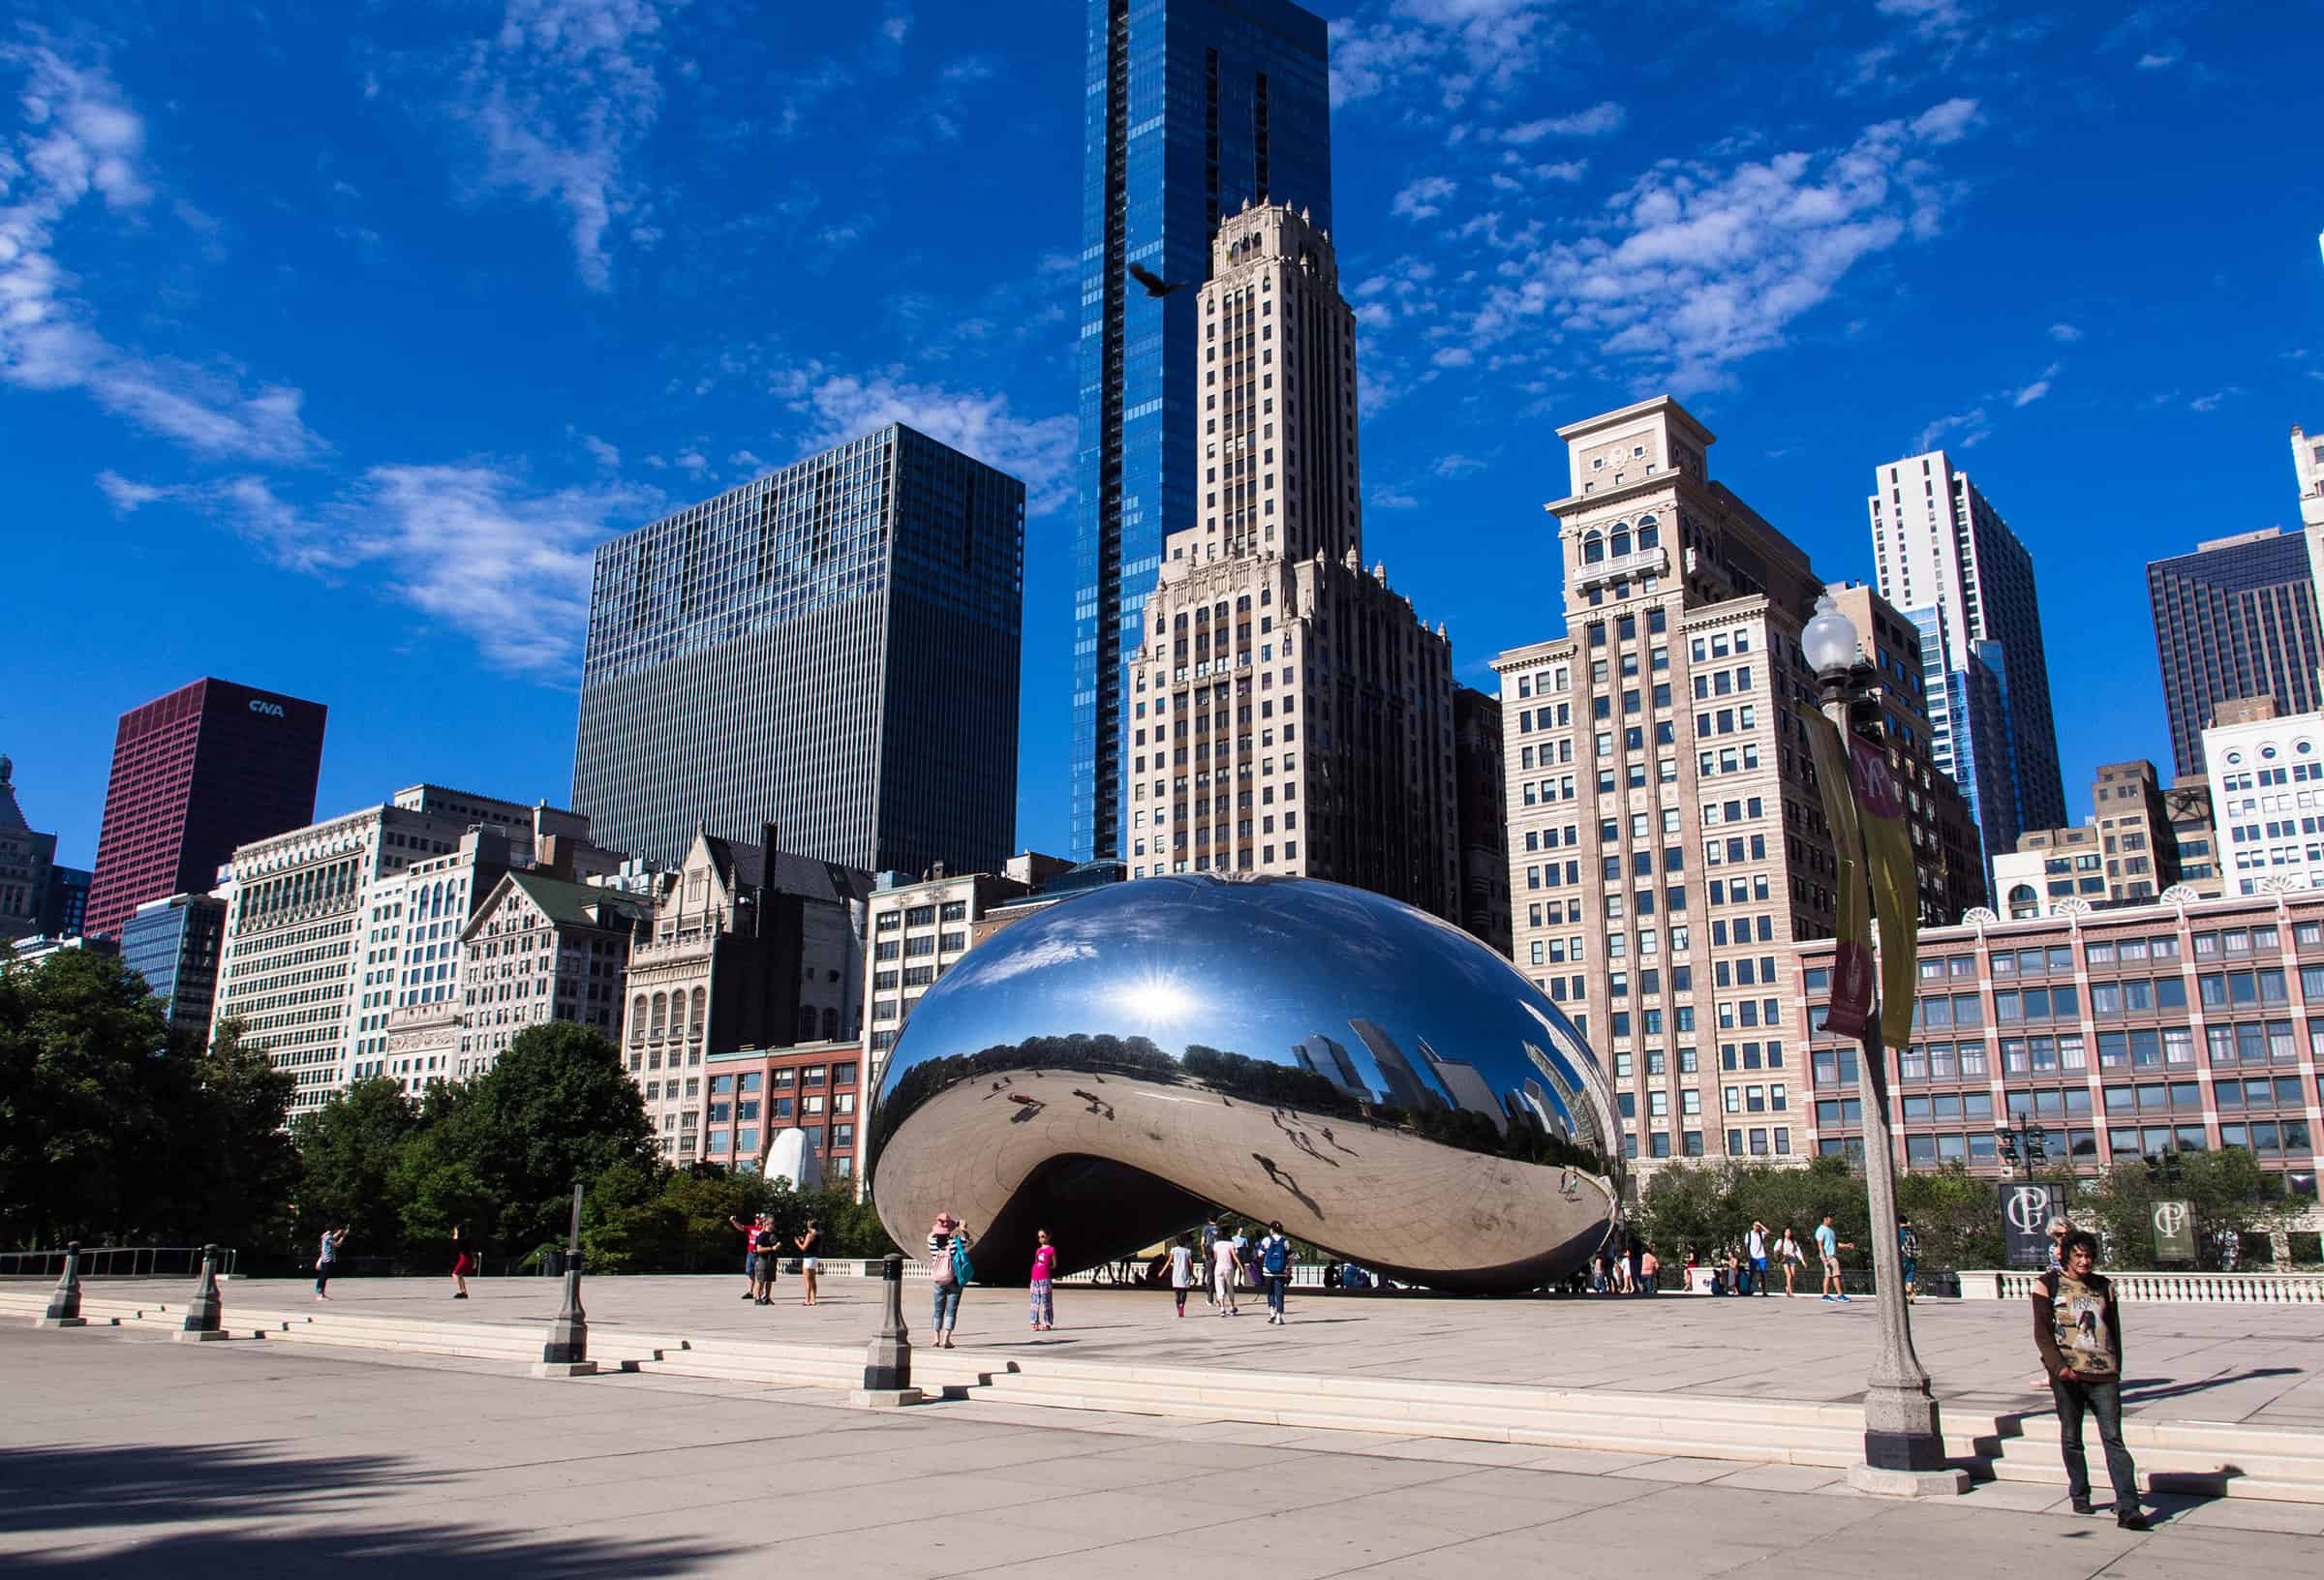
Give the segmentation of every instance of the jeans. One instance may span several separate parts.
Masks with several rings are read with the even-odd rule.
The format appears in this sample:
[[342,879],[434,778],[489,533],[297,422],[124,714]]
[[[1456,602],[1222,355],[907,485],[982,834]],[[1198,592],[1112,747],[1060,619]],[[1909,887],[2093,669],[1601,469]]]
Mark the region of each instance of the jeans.
[[1289,1274],[1266,1274],[1265,1279],[1268,1307],[1271,1314],[1281,1316],[1284,1312],[1285,1290],[1289,1281]]
[[937,1332],[949,1331],[957,1322],[962,1293],[960,1284],[933,1284],[933,1325]]
[[2084,1450],[2083,1425],[2086,1413],[2095,1417],[2119,1513],[2134,1510],[2139,1505],[2135,1466],[2122,1437],[2120,1381],[2064,1381],[2052,1379],[2051,1391],[2060,1421],[2062,1451],[2072,1500],[2089,1502],[2091,1487]]

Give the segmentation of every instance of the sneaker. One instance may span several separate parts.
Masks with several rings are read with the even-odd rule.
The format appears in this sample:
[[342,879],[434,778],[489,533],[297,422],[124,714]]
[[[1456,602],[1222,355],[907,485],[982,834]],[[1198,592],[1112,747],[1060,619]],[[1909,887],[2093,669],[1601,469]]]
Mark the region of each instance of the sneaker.
[[457,1291],[450,1297],[456,1300],[464,1300],[470,1297],[466,1291]]
[[747,1291],[745,1295],[741,1297],[747,1301],[751,1301],[756,1299],[755,1293]]
[[1836,1298],[1840,1303],[1850,1303],[1852,1298],[1843,1293]]
[[2151,1521],[2144,1513],[2134,1509],[2118,1512],[2116,1523],[2120,1529],[2136,1532],[2146,1532],[2152,1529]]
[[1831,1294],[1824,1294],[1819,1297],[1823,1302],[1828,1303],[1833,1302],[1834,1298]]

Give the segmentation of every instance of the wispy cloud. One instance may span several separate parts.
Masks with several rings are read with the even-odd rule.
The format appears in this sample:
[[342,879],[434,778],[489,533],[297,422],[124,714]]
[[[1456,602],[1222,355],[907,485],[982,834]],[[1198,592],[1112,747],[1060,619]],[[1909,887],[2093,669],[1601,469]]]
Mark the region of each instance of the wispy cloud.
[[792,409],[810,419],[799,444],[802,454],[825,448],[891,422],[901,422],[1019,478],[1026,484],[1028,514],[1047,514],[1070,502],[1078,427],[1072,416],[1024,417],[1012,410],[1006,394],[958,390],[908,381],[897,368],[866,378],[848,374],[830,374],[813,364],[788,378],[782,387]]
[[649,204],[632,164],[658,117],[661,94],[655,71],[666,0],[507,0],[503,24],[492,38],[473,46],[452,111],[480,140],[482,189],[513,188],[532,200],[553,202],[566,212],[577,273],[591,290],[610,290],[616,228],[654,230],[643,223]]
[[2184,48],[2176,44],[2169,44],[2158,49],[2143,53],[2135,63],[2137,69],[2143,71],[2164,70],[2179,64],[2184,58]]
[[1442,202],[1454,195],[1457,190],[1456,182],[1442,176],[1428,176],[1409,184],[1396,194],[1391,204],[1391,213],[1417,220],[1432,217],[1441,212]]
[[1723,168],[1697,161],[1665,161],[1610,200],[1597,233],[1537,246],[1522,235],[1466,327],[1471,344],[1481,349],[1545,323],[1636,368],[1640,378],[1684,392],[1721,385],[1731,363],[1782,344],[1789,324],[1823,302],[1856,262],[1905,242],[1936,233],[1950,196],[1929,154],[1965,137],[1977,119],[1973,101],[1951,99],[1911,119],[1877,123],[1836,153],[1789,152]]
[[2077,343],[2085,338],[2085,332],[2074,324],[2061,321],[2050,325],[2047,332],[2050,339],[2063,344]]
[[1625,122],[1626,112],[1621,105],[1608,101],[1575,113],[1533,120],[1503,129],[1494,135],[1500,141],[1526,146],[1548,137],[1596,137],[1605,136],[1619,130]]
[[505,672],[552,680],[569,678],[586,629],[594,550],[609,534],[654,518],[665,501],[658,492],[612,482],[541,492],[514,465],[482,460],[454,465],[393,465],[371,468],[348,492],[310,511],[282,499],[266,479],[254,475],[180,485],[152,485],[103,472],[97,482],[116,510],[125,513],[168,501],[191,509],[246,538],[281,566],[336,583],[360,581],[427,615],[435,624],[473,641],[487,663]]
[[1395,510],[1417,508],[1421,501],[1416,496],[1394,485],[1376,485],[1369,496],[1369,502],[1374,508]]
[[2045,397],[2051,390],[2053,381],[2061,371],[2062,364],[2054,362],[2047,366],[2039,377],[2015,391],[2011,402],[2013,409],[2022,409]]
[[1455,108],[1480,92],[1503,94],[1540,65],[1559,34],[1553,0],[1391,0],[1385,8],[1373,6],[1366,18],[1351,17],[1331,23],[1330,96],[1334,106],[1382,94],[1408,90],[1429,94],[1447,108]]
[[56,257],[56,232],[68,217],[91,202],[133,224],[152,201],[156,187],[143,167],[146,126],[100,61],[70,58],[35,33],[28,42],[0,45],[0,76],[19,76],[18,122],[0,149],[0,380],[33,390],[81,390],[108,410],[202,455],[281,461],[302,458],[323,447],[302,418],[303,393],[285,384],[249,385],[242,369],[224,361],[197,362],[120,347],[94,327],[95,312],[76,294],[77,281]]
[[2224,389],[2191,399],[2188,403],[2189,410],[2198,412],[2209,412],[2215,410],[2226,401],[2243,393],[2239,387],[2229,386]]
[[1991,435],[1992,428],[1985,410],[1980,406],[1968,411],[1936,419],[1922,428],[1914,440],[1912,448],[1917,453],[1931,450],[1942,443],[1964,449],[1973,447]]

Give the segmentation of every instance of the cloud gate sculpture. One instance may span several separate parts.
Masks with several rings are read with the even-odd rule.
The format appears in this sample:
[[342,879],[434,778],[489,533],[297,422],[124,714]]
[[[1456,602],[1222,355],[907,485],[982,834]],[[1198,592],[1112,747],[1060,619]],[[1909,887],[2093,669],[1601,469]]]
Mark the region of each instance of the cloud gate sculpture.
[[1605,1238],[1617,1198],[1618,1140],[1605,1082],[1585,1043],[1557,1009],[1500,955],[1450,925],[1392,899],[1319,880],[1171,875],[1095,888],[1015,924],[966,957],[920,1000],[885,1066],[869,1122],[872,1196],[897,1243],[916,1249],[939,1210],[970,1226],[981,1278],[1024,1278],[1038,1228],[1050,1231],[1067,1271],[1119,1259],[1200,1223],[1211,1206],[1281,1223],[1291,1234],[1398,1279],[1448,1291],[1503,1291],[1534,1288],[1581,1264]]

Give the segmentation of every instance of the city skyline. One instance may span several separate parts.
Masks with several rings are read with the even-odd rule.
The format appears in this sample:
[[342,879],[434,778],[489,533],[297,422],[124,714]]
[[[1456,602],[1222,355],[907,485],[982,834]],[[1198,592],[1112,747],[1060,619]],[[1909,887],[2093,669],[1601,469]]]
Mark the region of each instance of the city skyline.
[[[202,672],[331,704],[321,808],[426,778],[557,801],[567,779],[578,622],[572,566],[613,533],[890,415],[1026,477],[1036,496],[1028,528],[1019,845],[1062,849],[1067,841],[1073,270],[1078,230],[1081,6],[1043,10],[1007,39],[959,17],[830,16],[716,41],[699,15],[586,46],[556,45],[514,25],[472,37],[378,37],[338,55],[288,18],[272,55],[226,27],[171,55],[136,35],[23,34],[0,52],[0,137],[17,155],[49,143],[82,158],[77,186],[46,166],[10,190],[12,232],[70,277],[47,287],[45,338],[14,330],[0,358],[0,408],[23,444],[26,517],[68,528],[36,535],[18,562],[50,594],[29,601],[26,642],[76,660],[0,716],[21,794],[59,834],[58,861],[92,866],[113,716]],[[2078,137],[2021,85],[1986,67],[1992,46],[1955,38],[1946,84],[1902,76],[1835,96],[1817,111],[1719,98],[1651,117],[1562,90],[1539,7],[1475,8],[1471,26],[1429,21],[1431,7],[1360,6],[1335,34],[1335,233],[1359,312],[1369,556],[1452,631],[1462,679],[1536,634],[1558,592],[1474,574],[1475,563],[1538,564],[1539,502],[1557,492],[1536,453],[1545,430],[1666,381],[1716,427],[1742,402],[1785,411],[1722,460],[1737,490],[1792,529],[1827,574],[1864,578],[1858,480],[1867,465],[1936,444],[1963,452],[2044,569],[2043,615],[2053,631],[2119,631],[2142,609],[2139,564],[2197,540],[2298,521],[2286,429],[2315,422],[2312,226],[2291,224],[2265,156],[2215,189],[2229,243],[2200,260],[2125,259],[2140,241],[2115,161],[2064,196],[2040,176],[2074,157]],[[764,289],[828,298],[851,329],[794,328],[756,294],[724,298],[762,247],[654,204],[690,174],[732,163],[675,90],[715,41],[755,60],[778,46],[813,65],[782,78],[801,190],[751,193],[744,206],[811,261],[783,261]],[[2163,125],[2196,115],[2201,71],[2235,72],[2265,118],[2276,62],[2238,60],[2232,27],[2191,49],[2163,37],[2061,32],[2024,46],[2097,108],[2126,171]],[[2148,649],[2052,637],[2052,666],[2067,779],[2143,754],[2166,762],[2160,693]],[[1621,285],[1620,253],[1688,206],[1748,222],[1733,257],[1697,259],[1700,300],[1761,316],[1688,340],[1672,309],[1635,279],[1617,302],[1638,317],[1558,328],[1558,269]],[[2057,454],[2106,442],[2199,449],[2201,466],[2154,477],[2147,510],[2095,523]],[[480,134],[496,114],[590,156],[618,224],[496,162]],[[313,137],[261,147],[225,101],[307,71]],[[1842,194],[1863,234],[1786,227],[1745,205],[1741,176]],[[443,403],[405,433],[371,429],[325,363],[363,365],[388,389]],[[932,106],[905,134],[864,138],[841,81],[876,79]],[[423,243],[432,225],[454,220],[515,262],[509,281],[447,273]],[[2057,283],[2003,311],[1978,286],[1976,237],[2006,231],[2014,268]],[[1750,266],[1838,247],[1790,315],[1758,301]],[[564,97],[611,86],[631,95],[629,120],[585,148]],[[488,730],[414,729],[414,699],[447,684],[496,721]],[[1499,302],[1457,276],[1482,258],[1536,269],[1544,289]],[[1864,15],[1841,22],[1832,49],[1873,51],[1920,24]],[[293,198],[289,219],[245,202],[206,170],[242,168]],[[537,366],[477,314],[549,345],[596,337],[591,369],[561,353]],[[417,121],[434,178],[397,186],[386,161]],[[233,278],[231,261],[276,251],[278,308]],[[1911,391],[1846,377],[1859,357],[1913,359]],[[2072,547],[2101,528],[2121,553],[2061,579]],[[137,616],[84,653],[90,605],[125,605]],[[962,232],[938,253],[913,239],[914,208]],[[2076,708],[2127,667],[2125,707]],[[224,621],[154,618],[172,606],[234,609]],[[168,321],[135,305],[173,279]],[[688,262],[648,234],[685,224]],[[2220,322],[2216,304],[2245,303],[2256,327]],[[1837,85],[1854,55],[1802,69]],[[1451,526],[1475,554],[1428,555]]]

